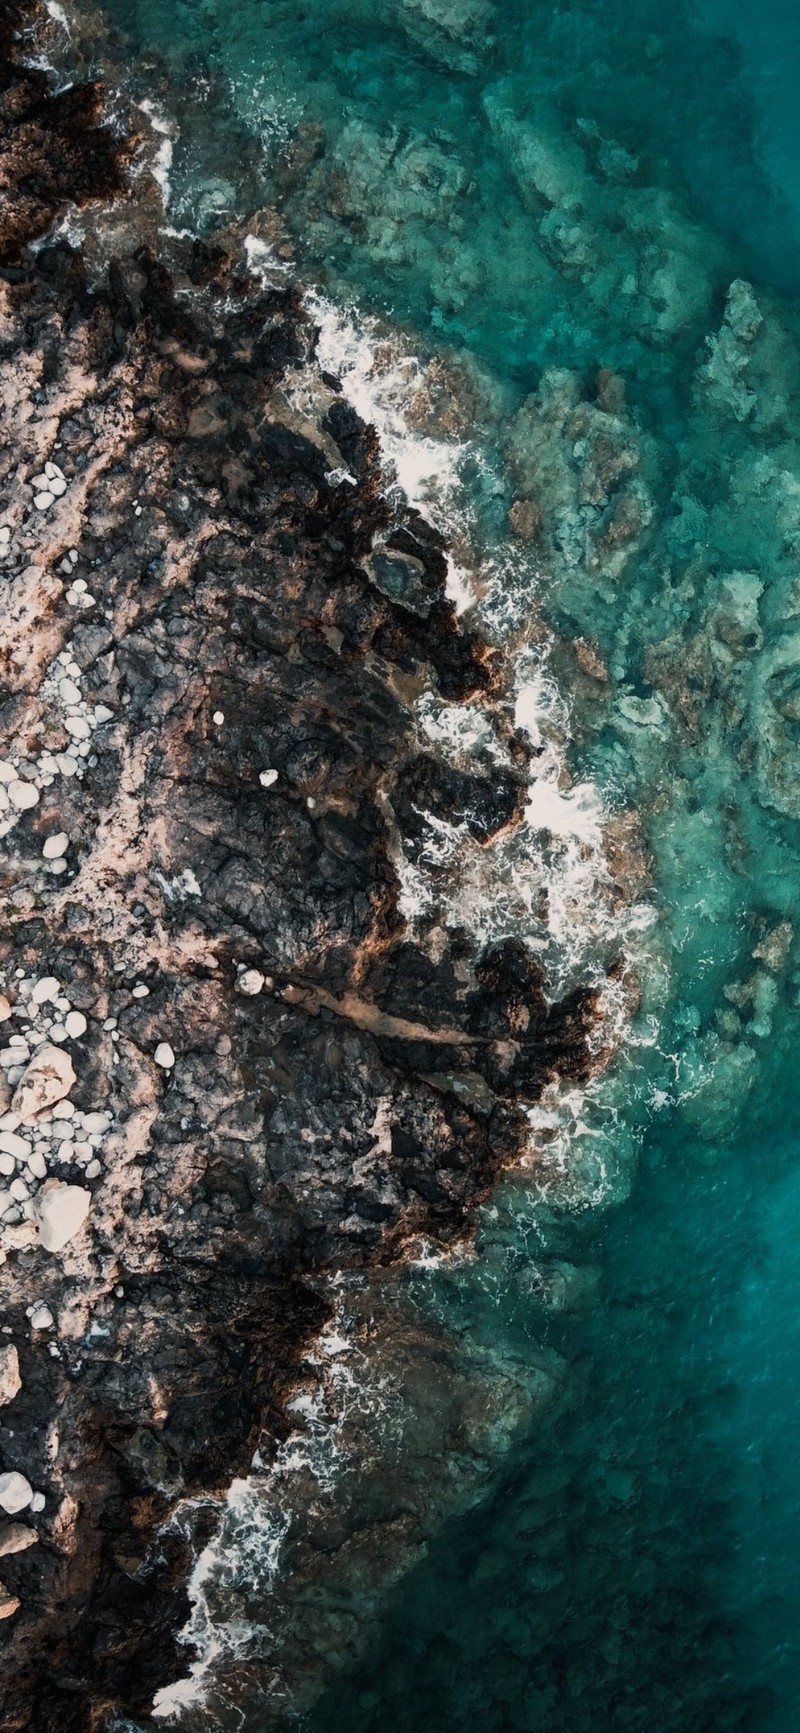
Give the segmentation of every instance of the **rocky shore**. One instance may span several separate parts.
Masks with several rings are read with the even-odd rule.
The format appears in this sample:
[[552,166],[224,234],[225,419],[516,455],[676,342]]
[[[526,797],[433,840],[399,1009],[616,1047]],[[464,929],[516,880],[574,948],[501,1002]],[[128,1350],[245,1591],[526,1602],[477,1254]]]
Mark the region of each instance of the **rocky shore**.
[[[524,1111],[555,1078],[586,1078],[595,1063],[596,994],[589,985],[552,1004],[531,951],[511,939],[481,952],[471,934],[429,914],[412,935],[399,910],[400,863],[424,859],[432,823],[455,825],[481,846],[521,820],[533,749],[512,724],[501,655],[460,624],[446,595],[443,537],[387,487],[377,439],[315,362],[315,330],[298,291],[254,276],[239,231],[202,243],[157,234],[158,188],[134,140],[109,129],[96,86],[61,89],[36,63],[37,11],[10,6],[0,28],[0,385],[5,433],[0,457],[0,833],[2,837],[0,1219],[2,1309],[0,1475],[4,1727],[66,1733],[107,1727],[115,1714],[148,1721],[155,1691],[187,1667],[175,1639],[186,1618],[191,1546],[172,1513],[196,1500],[195,1545],[212,1533],[226,1486],[281,1444],[302,1359],[331,1315],[338,1272],[391,1266],[422,1233],[439,1246],[468,1233],[473,1210],[528,1132]],[[493,710],[493,748],[458,764],[421,739],[413,703],[427,686],[456,706],[481,701]],[[92,209],[92,244],[69,239],[76,206]]]

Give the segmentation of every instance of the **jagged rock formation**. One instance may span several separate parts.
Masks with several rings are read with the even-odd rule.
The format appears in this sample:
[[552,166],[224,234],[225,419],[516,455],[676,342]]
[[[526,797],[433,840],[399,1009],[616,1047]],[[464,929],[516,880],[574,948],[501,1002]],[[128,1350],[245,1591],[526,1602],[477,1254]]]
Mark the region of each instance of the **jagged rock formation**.
[[[458,623],[445,594],[442,538],[414,512],[386,501],[377,442],[314,365],[314,332],[297,290],[265,288],[246,271],[237,235],[212,245],[144,242],[125,176],[132,147],[102,128],[97,88],[53,96],[45,74],[17,65],[18,11],[7,11],[0,41],[0,175],[8,188],[0,232],[0,376],[6,435],[0,462],[3,612],[0,671],[4,851],[0,953],[7,1030],[3,1124],[14,1179],[2,1196],[4,1328],[18,1351],[21,1383],[2,1413],[0,1469],[26,1476],[39,1545],[2,1536],[5,1726],[62,1733],[104,1726],[112,1709],[146,1718],[155,1689],[175,1672],[174,1636],[185,1616],[186,1542],[163,1527],[177,1498],[220,1490],[287,1426],[283,1405],[303,1350],[329,1314],[328,1272],[397,1258],[410,1234],[451,1237],[520,1142],[520,1110],[553,1076],[587,1074],[596,1001],[587,989],[551,1006],[532,955],[513,941],[480,956],[467,930],[408,931],[398,912],[398,858],[419,855],[423,807],[484,841],[519,820],[530,752],[500,716],[508,767],[454,768],[419,741],[412,699],[427,682],[455,703],[502,690],[501,659]],[[69,204],[121,195],[113,256],[99,279],[52,225]],[[71,1072],[41,1101],[30,1096],[45,1042],[68,1056]],[[61,1185],[91,1200],[72,1209],[64,1239]]]

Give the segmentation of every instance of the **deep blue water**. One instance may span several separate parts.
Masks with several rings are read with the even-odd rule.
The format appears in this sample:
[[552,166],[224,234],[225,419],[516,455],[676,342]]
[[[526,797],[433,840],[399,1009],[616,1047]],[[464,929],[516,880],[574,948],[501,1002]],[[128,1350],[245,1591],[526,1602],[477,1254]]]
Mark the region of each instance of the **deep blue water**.
[[[605,1136],[610,1167],[642,1131],[636,1175],[600,1208],[543,1210],[533,1239],[509,1233],[502,1275],[484,1229],[487,1278],[441,1276],[435,1304],[498,1354],[554,1351],[570,1372],[548,1416],[515,1440],[488,1498],[434,1535],[426,1558],[388,1599],[365,1660],[332,1681],[309,1722],[315,1733],[412,1733],[432,1723],[443,1733],[715,1732],[744,1727],[794,1733],[800,1723],[800,1114],[798,1100],[800,961],[793,929],[800,896],[800,635],[800,429],[797,315],[800,269],[800,11],[787,0],[572,0],[486,5],[257,0],[112,0],[108,7],[140,51],[166,56],[183,131],[172,178],[176,215],[205,223],[260,196],[281,209],[306,277],[410,329],[421,349],[465,356],[481,373],[477,433],[508,473],[507,491],[475,503],[492,538],[515,491],[531,495],[555,524],[541,603],[557,627],[595,639],[610,663],[614,695],[603,707],[577,690],[574,765],[643,815],[659,922],[641,965],[644,996],[661,1034],[620,1073]],[[582,402],[600,365],[621,374],[652,511],[628,558],[599,567],[567,550],[577,508],[555,494],[574,460],[574,440],[537,405],[513,420],[549,366],[572,370]],[[597,1272],[593,1304],[561,1311],[531,1298],[521,1275],[534,1262]],[[752,285],[757,319],[737,326],[728,286],[742,277]],[[266,164],[254,170],[246,140],[262,139]],[[304,156],[296,150],[300,127],[319,129]],[[641,719],[655,694],[662,721]]]

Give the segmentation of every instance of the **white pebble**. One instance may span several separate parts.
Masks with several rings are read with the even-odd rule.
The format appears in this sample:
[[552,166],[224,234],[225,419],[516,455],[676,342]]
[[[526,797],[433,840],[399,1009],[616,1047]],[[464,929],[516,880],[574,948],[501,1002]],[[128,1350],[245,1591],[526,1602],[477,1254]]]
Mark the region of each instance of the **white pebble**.
[[54,1322],[54,1317],[49,1307],[42,1302],[37,1302],[30,1310],[29,1315],[31,1327],[36,1330],[51,1328]]
[[88,1140],[75,1141],[74,1148],[74,1157],[76,1161],[81,1162],[91,1160],[93,1144]]
[[17,1164],[11,1155],[4,1153],[0,1153],[0,1175],[7,1177],[13,1174]]
[[12,1197],[19,1202],[24,1202],[28,1197],[28,1188],[25,1182],[21,1177],[13,1179],[9,1188]]
[[53,1120],[72,1120],[76,1112],[75,1106],[67,1097],[53,1104],[51,1109],[51,1113]]
[[51,477],[49,483],[49,490],[52,495],[56,497],[61,497],[66,491],[67,484],[64,479],[57,477]]
[[43,845],[42,853],[45,860],[56,860],[65,854],[69,845],[68,834],[62,831],[47,837]]
[[57,978],[50,976],[38,979],[34,985],[31,994],[32,1003],[41,1004],[54,1001],[60,993],[60,984]]
[[47,1177],[47,1167],[46,1162],[42,1154],[37,1151],[33,1151],[29,1156],[27,1162],[27,1166],[31,1174],[37,1179],[42,1180]]
[[247,996],[254,996],[260,993],[264,984],[264,976],[259,970],[252,968],[243,971],[239,976],[236,983],[237,991]]
[[139,999],[149,996],[150,989],[143,983],[136,983],[132,990],[132,997]]
[[57,1160],[64,1162],[68,1162],[73,1159],[75,1151],[75,1146],[70,1139],[64,1139],[59,1145],[56,1152]]
[[221,726],[225,721],[224,712],[218,710],[213,713],[213,720],[216,726]]
[[67,715],[64,720],[64,725],[68,733],[75,739],[81,741],[87,740],[91,732],[89,724],[82,715]]
[[58,753],[55,761],[58,768],[62,775],[69,777],[75,776],[78,766],[77,760],[70,753]]
[[30,1154],[31,1146],[25,1139],[16,1134],[16,1132],[3,1130],[0,1134],[0,1150],[8,1156],[21,1160],[27,1158]]
[[81,692],[79,686],[71,679],[65,676],[59,680],[59,695],[63,702],[68,705],[77,705],[81,700]]
[[[31,1498],[29,1507],[32,1513],[39,1514],[45,1509],[46,1501],[45,1493],[40,1492],[35,1492]],[[58,1355],[58,1349],[55,1343],[50,1343],[50,1352]]]
[[32,1503],[33,1493],[30,1484],[24,1476],[15,1470],[0,1475],[0,1506],[8,1515],[13,1515],[26,1508]]
[[82,1116],[83,1127],[87,1133],[103,1133],[111,1122],[111,1115],[103,1111],[94,1111]]
[[262,787],[267,788],[271,787],[278,779],[279,773],[274,767],[261,772],[259,776],[259,781]]
[[76,1039],[85,1033],[87,1026],[87,1020],[82,1012],[71,1009],[64,1019],[64,1025],[69,1038]]
[[175,1063],[175,1056],[172,1048],[168,1042],[160,1042],[156,1048],[154,1055],[155,1063],[164,1069],[171,1069]]
[[89,1162],[84,1171],[87,1178],[96,1178],[102,1171],[102,1167],[100,1161],[95,1158]]
[[15,780],[8,783],[8,793],[11,803],[17,810],[22,811],[30,809],[36,806],[39,800],[39,791],[32,783]]
[[0,783],[7,784],[14,782],[17,778],[17,773],[16,769],[8,760],[0,759]]
[[34,505],[38,511],[46,511],[54,502],[54,493],[48,488],[39,492],[34,495]]

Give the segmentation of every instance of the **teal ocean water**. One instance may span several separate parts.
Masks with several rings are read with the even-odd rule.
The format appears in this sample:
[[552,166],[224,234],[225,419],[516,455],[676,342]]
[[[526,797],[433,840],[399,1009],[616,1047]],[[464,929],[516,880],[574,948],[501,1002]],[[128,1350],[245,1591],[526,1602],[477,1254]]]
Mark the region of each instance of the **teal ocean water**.
[[[476,586],[478,614],[497,637],[517,640],[534,613],[556,634],[549,665],[570,697],[572,773],[595,786],[609,814],[638,813],[648,861],[641,895],[656,911],[630,942],[639,989],[622,1051],[589,1103],[552,1109],[562,1182],[511,1180],[480,1222],[477,1259],[408,1276],[404,1302],[442,1320],[485,1375],[547,1388],[497,1439],[496,1463],[473,1492],[431,1525],[427,1550],[371,1607],[365,1641],[331,1640],[327,1683],[305,1722],[312,1733],[414,1733],[431,1723],[442,1733],[710,1733],[749,1728],[794,1733],[800,1723],[800,531],[800,13],[784,0],[386,0],[108,0],[140,82],[180,125],[170,170],[172,221],[206,227],[267,205],[278,210],[304,280],[445,370],[474,536],[495,576]],[[598,934],[587,877],[583,917],[600,962],[618,940]],[[359,1624],[359,1581],[341,1585],[341,1628]],[[428,396],[413,411],[424,432],[436,420]],[[309,1646],[322,1613],[307,1608]],[[561,935],[581,922],[570,904]]]

